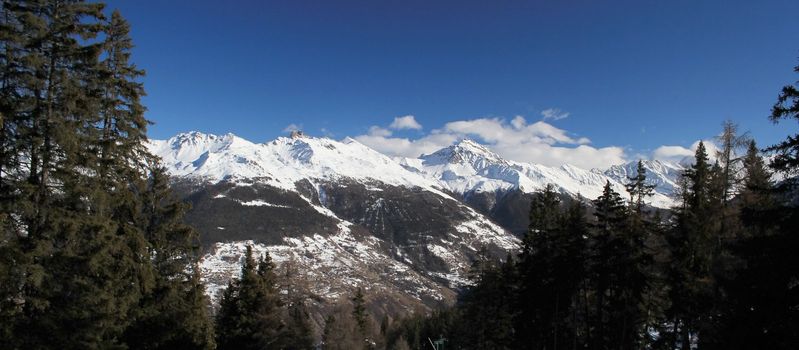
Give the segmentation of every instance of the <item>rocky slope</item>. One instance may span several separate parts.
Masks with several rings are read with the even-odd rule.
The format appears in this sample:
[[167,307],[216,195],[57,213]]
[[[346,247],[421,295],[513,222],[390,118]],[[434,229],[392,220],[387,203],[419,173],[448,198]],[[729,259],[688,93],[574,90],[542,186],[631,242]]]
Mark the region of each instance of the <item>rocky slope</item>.
[[[221,136],[190,132],[163,141],[153,140],[148,146],[153,153],[159,155],[174,177],[176,191],[194,205],[186,219],[199,230],[206,253],[202,263],[209,292],[215,299],[230,277],[238,272],[241,255],[246,244],[254,245],[257,251],[269,251],[281,266],[293,266],[307,283],[309,292],[321,303],[349,294],[357,285],[366,288],[389,313],[453,302],[457,288],[467,283],[466,275],[472,261],[482,254],[499,257],[518,248],[519,236],[525,229],[530,195],[550,182],[565,196],[597,197],[607,182],[624,194],[623,182],[630,173],[630,165],[610,168],[606,171],[580,169],[569,165],[554,168],[506,160],[475,142],[467,140],[417,159],[392,159],[348,138],[341,141],[306,137],[281,138],[265,143],[253,143],[231,134]],[[651,204],[657,206],[670,205],[676,169],[660,163],[647,164],[659,186]]]
[[446,192],[434,181],[404,168],[393,160],[350,139],[341,142],[315,138],[281,138],[264,144],[254,144],[230,134],[222,136],[188,132],[164,141],[151,141],[150,150],[161,157],[174,176],[176,191],[194,205],[186,219],[199,230],[207,253],[202,263],[210,293],[216,298],[229,277],[237,273],[244,241],[254,245],[258,251],[268,250],[278,262],[293,261],[310,285],[310,291],[322,300],[332,300],[361,286],[386,299],[386,308],[406,310],[451,302],[455,295],[454,290],[466,283],[465,276],[471,262],[483,251],[498,257],[518,248],[518,239],[488,218]]

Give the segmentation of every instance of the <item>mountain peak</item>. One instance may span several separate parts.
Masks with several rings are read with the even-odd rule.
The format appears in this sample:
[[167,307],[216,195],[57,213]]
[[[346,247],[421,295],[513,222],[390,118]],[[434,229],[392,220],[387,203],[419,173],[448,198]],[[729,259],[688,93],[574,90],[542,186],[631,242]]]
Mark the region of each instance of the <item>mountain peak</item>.
[[424,155],[420,157],[426,164],[435,164],[448,163],[452,164],[461,163],[472,163],[480,161],[502,162],[504,160],[501,157],[483,145],[470,139],[463,139],[458,142],[450,146],[441,149],[429,155]]
[[473,140],[465,138],[453,146],[463,150],[468,151],[474,153],[480,153],[495,156],[496,154],[485,146]]

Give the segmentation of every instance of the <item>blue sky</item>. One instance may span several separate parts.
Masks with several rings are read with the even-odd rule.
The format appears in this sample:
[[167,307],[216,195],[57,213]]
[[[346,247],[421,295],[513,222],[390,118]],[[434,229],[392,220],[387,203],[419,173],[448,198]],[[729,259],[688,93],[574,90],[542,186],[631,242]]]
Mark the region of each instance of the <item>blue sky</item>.
[[[766,118],[781,86],[799,80],[791,69],[799,63],[799,31],[796,26],[799,1],[605,1],[585,0],[563,1],[277,1],[123,0],[108,2],[109,8],[118,8],[131,23],[135,63],[149,73],[144,80],[151,137],[161,139],[189,129],[215,133],[231,132],[256,142],[274,139],[290,124],[298,125],[311,135],[354,136],[388,153],[425,151],[445,135],[467,135],[506,151],[543,144],[551,147],[537,153],[563,150],[565,160],[579,164],[581,158],[650,156],[662,145],[688,147],[697,140],[715,136],[725,118],[733,120],[765,146],[795,132],[795,124],[772,125]],[[388,127],[397,117],[412,115],[421,128]],[[481,131],[500,126],[495,138],[519,138],[516,144],[495,140]],[[581,148],[588,151],[571,161],[568,149]],[[545,109],[565,118],[542,121]]]

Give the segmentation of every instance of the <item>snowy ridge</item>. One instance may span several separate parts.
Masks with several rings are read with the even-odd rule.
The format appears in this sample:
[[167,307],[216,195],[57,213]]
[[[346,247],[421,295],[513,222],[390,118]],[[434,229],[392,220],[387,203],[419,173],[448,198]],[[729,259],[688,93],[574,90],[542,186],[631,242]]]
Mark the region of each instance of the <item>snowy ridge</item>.
[[[267,143],[255,144],[231,134],[219,136],[190,131],[164,141],[154,140],[148,145],[151,152],[161,157],[173,175],[197,177],[212,181],[236,179],[254,179],[287,190],[296,190],[295,183],[303,179],[315,179],[329,181],[345,178],[354,179],[363,182],[375,181],[397,186],[417,187],[448,197],[440,189],[462,194],[473,192],[492,192],[516,189],[528,193],[543,189],[548,184],[553,184],[561,193],[592,199],[600,195],[605,184],[609,181],[617,193],[625,194],[624,182],[635,172],[636,162],[612,166],[606,171],[582,169],[568,164],[552,167],[506,160],[478,143],[467,139],[429,155],[413,158],[392,159],[350,138],[339,141],[323,138],[304,137],[294,138],[282,137]],[[650,181],[657,186],[655,195],[649,200],[653,206],[668,207],[673,204],[673,195],[678,175],[684,169],[680,164],[656,161],[643,161]]]
[[[611,169],[627,170],[604,173],[597,170],[586,170],[567,164],[557,167],[548,167],[536,164],[523,163],[506,160],[484,147],[471,140],[465,140],[429,155],[424,155],[418,159],[402,158],[397,161],[406,168],[438,181],[441,186],[453,192],[463,194],[473,192],[492,192],[516,189],[528,193],[541,190],[548,184],[552,184],[562,193],[573,196],[580,195],[589,200],[598,197],[606,183],[610,182],[616,193],[627,194],[624,185],[627,180],[626,176],[635,170],[635,165],[615,166]],[[659,191],[649,200],[654,206],[665,207],[672,205],[673,201],[670,197],[675,181],[671,176],[675,176],[679,168],[655,161],[648,171],[648,176],[654,175],[652,183],[662,187],[663,191]]]
[[[664,162],[657,160],[643,160],[642,163],[647,172],[648,181],[656,186],[656,190],[660,193],[669,196],[675,195],[678,188],[678,180],[680,175],[686,168],[679,163],[674,163]],[[637,162],[630,162],[626,164],[612,166],[604,172],[605,175],[618,181],[625,181],[626,179],[635,175],[637,171]]]
[[414,173],[408,171],[388,157],[349,138],[340,142],[325,138],[314,138],[310,137],[290,138],[282,137],[267,143],[255,144],[231,134],[222,136],[210,135],[197,132],[180,134],[165,141],[155,140],[151,141],[148,146],[151,152],[161,157],[173,176],[201,178],[214,182],[239,179],[258,179],[263,183],[289,190],[296,190],[295,182],[305,179],[318,179],[332,181],[343,178],[347,178],[364,181],[376,181],[391,185],[421,188],[444,195],[436,187],[436,183]]

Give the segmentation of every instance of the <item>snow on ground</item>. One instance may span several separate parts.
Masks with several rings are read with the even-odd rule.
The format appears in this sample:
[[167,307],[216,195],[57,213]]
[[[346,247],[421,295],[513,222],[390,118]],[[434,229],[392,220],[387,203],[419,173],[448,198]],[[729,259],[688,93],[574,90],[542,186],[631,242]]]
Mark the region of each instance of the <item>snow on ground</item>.
[[260,200],[253,200],[251,201],[236,201],[245,206],[266,206],[270,207],[287,208],[293,208],[290,206],[275,204],[271,203]]
[[303,279],[310,283],[310,291],[314,294],[333,301],[343,295],[349,295],[356,287],[362,287],[376,294],[401,290],[419,300],[429,299],[442,301],[445,295],[440,286],[415,271],[411,267],[380,252],[375,246],[379,242],[371,241],[361,241],[352,236],[346,229],[333,236],[316,235],[284,239],[283,244],[270,246],[249,241],[216,243],[209,254],[203,257],[200,264],[210,300],[218,301],[230,278],[237,276],[240,272],[241,264],[247,245],[252,246],[256,257],[268,252],[280,270],[286,263],[290,263],[298,271],[302,271]]
[[[376,293],[388,293],[402,291],[418,300],[433,300],[444,301],[446,291],[443,286],[420,274],[404,261],[399,261],[388,255],[380,248],[385,243],[375,237],[354,237],[350,228],[351,223],[338,217],[327,208],[314,204],[310,199],[302,197],[319,212],[338,220],[338,233],[333,235],[307,234],[284,238],[282,244],[269,246],[251,241],[224,242],[214,244],[210,252],[201,259],[202,274],[210,300],[217,301],[229,280],[239,274],[245,251],[249,244],[257,257],[268,251],[274,262],[280,267],[290,262],[297,271],[303,271],[303,278],[310,283],[310,292],[329,300],[335,300],[341,296],[350,294],[354,288],[361,287]],[[460,269],[456,268],[446,276],[452,276],[452,280],[458,280]]]

